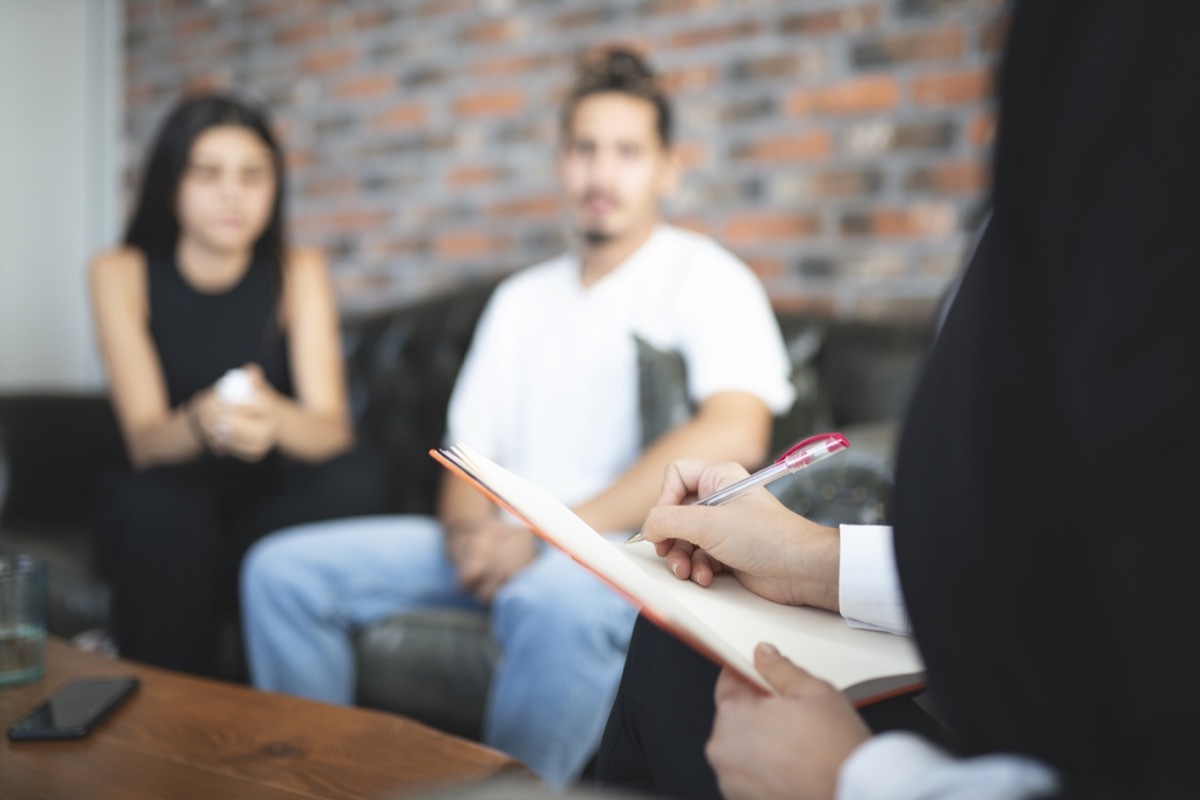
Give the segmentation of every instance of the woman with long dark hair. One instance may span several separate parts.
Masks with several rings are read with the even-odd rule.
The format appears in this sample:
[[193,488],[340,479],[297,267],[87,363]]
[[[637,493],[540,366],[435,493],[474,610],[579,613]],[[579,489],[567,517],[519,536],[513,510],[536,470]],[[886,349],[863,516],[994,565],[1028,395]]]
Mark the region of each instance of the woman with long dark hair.
[[339,346],[337,308],[322,255],[285,245],[285,161],[264,113],[228,96],[210,95],[183,100],[167,117],[154,144],[122,247],[99,254],[90,265],[90,290],[110,394],[133,470],[107,489],[97,538],[98,556],[114,586],[113,629],[121,655],[184,671],[212,672],[216,628],[223,616],[236,619],[236,574],[241,555],[253,541],[272,530],[299,522],[383,511],[385,480],[379,463],[354,446]]

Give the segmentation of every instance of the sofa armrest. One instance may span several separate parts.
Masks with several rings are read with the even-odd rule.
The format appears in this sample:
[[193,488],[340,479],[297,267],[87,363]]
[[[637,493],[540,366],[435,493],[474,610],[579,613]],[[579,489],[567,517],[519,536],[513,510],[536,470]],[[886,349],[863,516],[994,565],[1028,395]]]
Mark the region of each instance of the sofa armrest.
[[357,664],[357,703],[364,706],[399,713],[450,733],[477,740],[482,736],[482,716],[493,671],[501,656],[500,646],[491,637],[486,616],[478,612],[447,609],[435,609],[389,616],[369,626],[356,638]]
[[0,395],[0,553],[28,553],[49,564],[47,616],[47,630],[61,636],[71,636],[83,630],[105,624],[108,612],[108,589],[93,570],[91,539],[92,508],[102,472],[127,465],[123,444],[107,396],[97,393],[27,393]]
[[90,515],[97,479],[104,470],[128,464],[116,420],[106,395],[97,393],[24,393],[0,395],[0,461],[4,462],[5,484],[0,501],[0,525],[85,525]]

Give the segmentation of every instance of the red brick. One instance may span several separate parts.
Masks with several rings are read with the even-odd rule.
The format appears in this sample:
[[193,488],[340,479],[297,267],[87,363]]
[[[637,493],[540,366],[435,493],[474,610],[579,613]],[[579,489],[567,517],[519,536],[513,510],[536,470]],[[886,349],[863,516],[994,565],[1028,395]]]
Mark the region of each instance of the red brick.
[[851,213],[842,218],[842,232],[848,235],[870,235],[887,238],[916,238],[945,236],[952,232],[958,218],[950,205],[922,204],[901,208],[879,209],[865,213]]
[[296,0],[258,0],[243,12],[250,20],[262,20],[277,17],[294,7]]
[[286,166],[289,172],[299,172],[315,163],[316,159],[313,151],[292,146],[287,148],[285,156]]
[[344,176],[339,176],[311,181],[303,187],[302,194],[308,197],[325,197],[343,195],[354,193],[360,189],[359,180]]
[[913,170],[906,181],[906,188],[912,191],[929,190],[949,194],[979,192],[987,186],[989,179],[987,165],[979,160],[946,162]]
[[747,257],[746,262],[750,268],[761,280],[768,281],[778,279],[784,275],[785,265],[783,261],[777,258],[761,258]]
[[300,232],[305,232],[310,241],[327,235],[329,227],[329,219],[326,214],[293,212],[288,221],[289,234],[296,235]]
[[792,14],[782,19],[780,27],[784,33],[808,36],[824,34],[831,34],[861,31],[875,26],[882,20],[884,11],[882,5],[875,3],[848,8]]
[[984,12],[999,11],[1001,6],[1012,5],[1008,0],[899,0],[896,11],[900,18],[970,13],[979,14]]
[[777,313],[792,313],[831,318],[836,316],[838,302],[836,296],[827,292],[822,292],[809,289],[804,291],[792,292],[776,292],[771,295],[771,306]]
[[454,103],[454,110],[457,115],[464,117],[487,117],[510,116],[523,110],[526,105],[526,95],[518,90],[505,90],[474,94],[459,98]]
[[446,179],[449,186],[457,188],[463,188],[492,183],[501,182],[506,176],[506,172],[496,167],[476,165],[474,166],[461,166],[451,169]]
[[298,127],[297,123],[292,117],[282,114],[277,114],[273,120],[274,130],[277,137],[283,142],[285,147],[287,142],[290,141],[295,134]]
[[436,256],[441,259],[458,260],[475,256],[495,255],[499,243],[489,234],[473,229],[468,229],[442,233],[434,239],[433,248]]
[[413,15],[419,17],[447,17],[465,12],[478,11],[478,0],[432,0],[412,10]]
[[688,170],[711,164],[712,156],[710,148],[702,142],[694,141],[678,142],[675,146],[675,152],[682,168]]
[[900,95],[899,87],[894,77],[882,75],[862,78],[831,86],[812,90],[795,91],[790,97],[787,106],[789,113],[795,116],[830,113],[843,114],[856,114],[891,110],[897,105]]
[[880,153],[900,152],[913,150],[948,151],[953,147],[957,139],[958,127],[953,120],[931,118],[904,122],[896,122],[880,119],[854,126],[847,131],[845,150],[856,155],[876,155]]
[[372,126],[377,129],[389,130],[410,128],[425,125],[428,120],[428,110],[425,105],[414,103],[404,103],[393,106],[386,111],[376,115],[372,119]]
[[981,51],[990,55],[998,55],[1002,50],[1007,39],[1011,20],[1006,13],[989,21],[983,27],[979,36],[979,47]]
[[704,64],[676,70],[664,71],[660,76],[660,80],[665,90],[672,95],[708,89],[715,84],[717,77],[717,68],[711,64]]
[[560,56],[545,54],[543,55],[526,55],[487,59],[476,63],[471,70],[474,75],[487,78],[532,74],[545,70],[557,69],[566,62]]
[[682,216],[671,220],[672,224],[683,229],[691,231],[711,237],[716,237],[716,232],[714,226],[710,221],[704,218],[693,216]]
[[761,26],[755,21],[748,20],[707,28],[694,29],[689,31],[678,33],[670,37],[669,46],[682,49],[708,46],[752,37],[759,33]]
[[333,95],[338,98],[349,99],[361,99],[388,95],[396,90],[396,78],[390,74],[374,74],[359,77],[342,82],[334,90]]
[[976,114],[971,118],[967,126],[967,135],[968,141],[974,148],[981,149],[990,145],[994,137],[996,120],[993,111],[985,111]]
[[860,43],[853,48],[853,62],[859,66],[878,66],[899,63],[954,59],[963,56],[965,41],[964,31],[959,25],[949,27],[882,37],[874,40]]
[[613,38],[601,38],[594,41],[587,47],[584,55],[588,58],[598,57],[615,47],[621,49],[630,50],[653,63],[657,61],[656,54],[659,47],[658,43],[643,35],[631,34]]
[[918,297],[888,295],[864,296],[855,299],[848,314],[844,315],[858,320],[871,321],[926,322],[930,319],[937,306],[938,295]]
[[555,17],[547,18],[544,23],[548,29],[561,33],[590,29],[594,30],[608,25],[614,17],[614,10],[606,5],[597,4],[595,5],[567,12]]
[[492,204],[489,209],[489,213],[497,216],[506,217],[537,218],[546,219],[557,217],[560,209],[559,198],[555,195],[542,195],[532,197],[510,200]]
[[330,33],[329,24],[323,19],[319,18],[305,17],[304,21],[284,28],[275,34],[275,43],[281,45],[296,45],[327,37]]
[[989,97],[992,83],[992,72],[986,68],[961,72],[953,72],[921,76],[914,79],[912,88],[914,102],[923,105],[959,104],[983,100]]
[[720,0],[652,0],[642,4],[639,15],[646,17],[664,16],[668,15],[711,10],[720,7]]
[[820,232],[820,219],[813,215],[787,214],[761,212],[731,215],[725,222],[723,240],[733,245],[758,243],[764,240],[785,240],[809,237]]
[[213,72],[205,72],[190,76],[184,83],[183,92],[186,95],[219,91],[227,88],[228,81],[220,74]]
[[125,102],[127,106],[134,107],[152,102],[160,92],[160,88],[154,84],[147,83],[138,85],[132,84],[127,84],[124,94],[125,98]]
[[302,68],[304,72],[313,73],[327,73],[343,68],[352,63],[359,54],[356,48],[350,47],[345,47],[340,49],[324,50],[306,55],[302,61]]
[[877,281],[896,280],[904,274],[908,260],[901,248],[890,246],[882,248],[874,248],[865,252],[843,252],[830,257],[828,261],[829,273],[841,279],[867,281]]
[[372,253],[382,256],[409,256],[419,254],[429,249],[429,243],[423,237],[415,236],[404,236],[391,238],[374,243],[372,247]]
[[786,202],[812,202],[818,200],[865,197],[877,193],[884,184],[882,169],[867,167],[844,167],[821,171],[806,170],[802,171],[782,170],[772,178],[772,196]]
[[379,209],[346,209],[333,212],[328,219],[335,229],[343,231],[361,231],[373,228],[383,230],[392,215],[390,211]]
[[941,249],[926,253],[920,256],[914,265],[914,272],[921,275],[939,277],[949,279],[956,275],[962,268],[967,252],[961,247],[952,247],[948,249]]
[[393,19],[393,12],[387,9],[381,8],[371,8],[355,12],[350,19],[350,26],[355,29],[360,30],[373,29],[387,24]]
[[209,33],[216,29],[219,21],[216,15],[211,12],[193,16],[189,19],[182,20],[174,27],[174,35],[180,40]]
[[781,78],[810,80],[828,72],[828,56],[818,51],[792,52],[780,55],[755,56],[733,63],[729,69],[732,80],[752,82],[760,80]]
[[461,37],[465,43],[475,44],[498,43],[517,39],[526,32],[527,26],[516,18],[506,17],[499,19],[491,20],[475,24],[467,28],[463,33]]
[[767,137],[753,142],[739,149],[737,155],[743,158],[756,161],[792,162],[827,158],[832,153],[833,140],[827,131],[820,129],[785,136]]

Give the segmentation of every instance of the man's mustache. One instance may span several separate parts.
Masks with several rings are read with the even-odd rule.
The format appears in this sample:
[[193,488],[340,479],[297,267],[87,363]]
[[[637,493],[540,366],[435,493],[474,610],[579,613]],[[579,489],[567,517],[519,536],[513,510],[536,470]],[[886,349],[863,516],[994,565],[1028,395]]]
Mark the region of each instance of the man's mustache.
[[618,198],[613,194],[604,190],[592,189],[584,192],[582,198],[582,202],[586,204],[599,200],[614,205],[618,205]]

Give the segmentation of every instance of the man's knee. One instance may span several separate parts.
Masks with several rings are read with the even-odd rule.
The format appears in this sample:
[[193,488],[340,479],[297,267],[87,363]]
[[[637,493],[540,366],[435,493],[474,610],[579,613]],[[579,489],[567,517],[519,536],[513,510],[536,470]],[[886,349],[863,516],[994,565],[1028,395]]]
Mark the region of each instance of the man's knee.
[[307,567],[310,560],[308,550],[303,541],[284,532],[267,536],[253,544],[244,556],[241,567],[241,578],[242,590],[245,596],[261,596],[274,594],[292,585],[304,584],[310,581]]
[[572,564],[563,567],[578,569],[578,574],[538,574],[534,569],[520,574],[498,591],[493,604],[494,627],[501,638],[508,638],[521,628],[536,631],[547,639],[593,649],[625,648],[636,614],[632,606],[606,586]]

